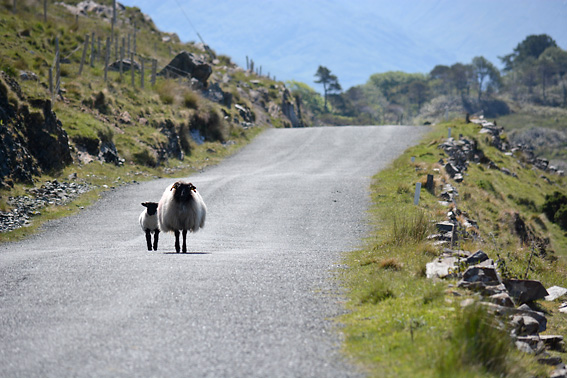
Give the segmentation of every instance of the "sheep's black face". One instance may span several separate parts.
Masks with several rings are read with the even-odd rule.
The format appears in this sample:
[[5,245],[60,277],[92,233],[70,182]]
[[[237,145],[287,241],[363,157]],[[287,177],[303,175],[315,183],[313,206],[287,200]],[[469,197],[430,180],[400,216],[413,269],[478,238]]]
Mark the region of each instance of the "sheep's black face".
[[147,208],[147,214],[151,216],[152,215],[156,214],[158,206],[158,203],[154,202],[145,202],[141,205]]
[[179,201],[184,202],[190,201],[192,198],[192,194],[196,189],[196,188],[192,183],[178,182],[177,182],[173,185],[172,190],[174,190],[174,198]]

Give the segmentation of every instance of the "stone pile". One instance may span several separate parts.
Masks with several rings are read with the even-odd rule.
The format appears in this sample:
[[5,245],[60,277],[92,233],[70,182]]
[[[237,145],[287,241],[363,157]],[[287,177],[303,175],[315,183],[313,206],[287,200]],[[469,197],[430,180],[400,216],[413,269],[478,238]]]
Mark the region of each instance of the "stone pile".
[[[495,262],[487,256],[481,249],[473,253],[468,251],[445,249],[441,256],[426,265],[426,276],[431,279],[458,279],[458,287],[475,292],[481,298],[480,302],[488,312],[506,321],[510,330],[510,336],[518,349],[527,353],[536,355],[540,363],[551,365],[557,367],[551,377],[562,377],[567,376],[567,371],[561,359],[557,357],[550,357],[548,351],[565,351],[564,337],[559,335],[540,335],[547,329],[547,320],[544,313],[534,310],[530,306],[534,301],[543,299],[551,301],[567,295],[567,289],[555,286],[547,289],[538,281],[530,280],[508,279],[503,280],[499,274]],[[473,300],[463,301],[463,305],[469,305]],[[567,303],[563,303],[559,309],[567,308]]]
[[491,136],[492,140],[492,145],[501,151],[511,155],[517,153],[521,153],[525,162],[541,170],[562,176],[564,176],[564,171],[557,168],[557,167],[550,165],[547,159],[535,156],[533,152],[533,148],[529,146],[520,144],[513,146],[511,146],[506,142],[502,140],[501,135],[503,131],[503,128],[496,125],[496,122],[492,123],[485,120],[485,119],[481,117],[479,118],[470,118],[470,122],[481,126],[479,133]]
[[39,215],[41,209],[51,205],[63,205],[71,201],[81,194],[90,190],[90,185],[73,182],[70,183],[54,180],[45,182],[41,187],[27,189],[29,195],[13,197],[8,197],[7,204],[13,209],[9,211],[0,211],[0,232],[8,232],[30,224],[30,218],[35,215]]

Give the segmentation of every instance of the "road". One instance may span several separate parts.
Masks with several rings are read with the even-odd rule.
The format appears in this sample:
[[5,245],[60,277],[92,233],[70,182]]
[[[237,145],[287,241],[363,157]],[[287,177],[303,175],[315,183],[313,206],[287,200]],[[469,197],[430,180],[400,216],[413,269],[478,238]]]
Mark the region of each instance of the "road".
[[334,318],[344,312],[344,296],[333,272],[340,266],[343,253],[359,246],[367,231],[365,211],[369,208],[369,186],[371,177],[421,137],[424,127],[381,126],[290,129],[270,129],[260,135],[248,146],[219,165],[187,178],[198,188],[209,208],[205,229],[188,236],[188,254],[175,254],[173,234],[162,234],[158,251],[149,253],[137,219],[142,210],[141,201],[158,201],[171,178],[129,185],[108,193],[97,203],[74,216],[48,223],[39,234],[19,243],[0,244],[0,377],[360,377],[360,370],[340,353],[341,335]]

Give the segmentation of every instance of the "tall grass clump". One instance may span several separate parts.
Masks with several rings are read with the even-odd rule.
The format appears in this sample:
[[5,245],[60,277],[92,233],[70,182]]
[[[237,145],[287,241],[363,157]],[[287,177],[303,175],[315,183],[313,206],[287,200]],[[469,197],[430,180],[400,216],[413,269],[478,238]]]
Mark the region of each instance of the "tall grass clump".
[[437,362],[438,377],[475,377],[484,375],[489,376],[523,376],[515,360],[517,354],[506,331],[497,325],[494,318],[478,305],[473,305],[463,308],[455,320],[449,339],[450,346],[444,349]]
[[392,227],[391,240],[393,244],[398,246],[409,243],[418,243],[426,238],[430,229],[430,222],[425,212],[418,208],[407,210],[400,210],[392,212]]

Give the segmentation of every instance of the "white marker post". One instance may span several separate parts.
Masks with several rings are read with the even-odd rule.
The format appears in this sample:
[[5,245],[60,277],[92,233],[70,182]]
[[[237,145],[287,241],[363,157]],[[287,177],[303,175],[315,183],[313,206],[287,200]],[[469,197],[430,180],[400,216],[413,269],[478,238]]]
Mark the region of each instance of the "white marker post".
[[414,205],[418,205],[419,203],[421,187],[421,182],[417,182],[419,183],[416,183],[416,186],[414,200]]

